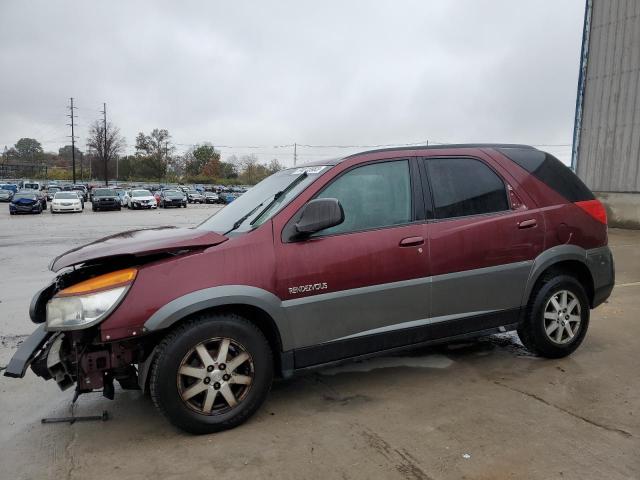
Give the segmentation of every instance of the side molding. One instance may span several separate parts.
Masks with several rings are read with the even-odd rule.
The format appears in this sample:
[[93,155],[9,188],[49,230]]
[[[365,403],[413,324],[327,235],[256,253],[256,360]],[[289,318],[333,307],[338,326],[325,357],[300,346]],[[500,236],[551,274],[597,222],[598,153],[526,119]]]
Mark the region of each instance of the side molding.
[[186,316],[211,307],[238,304],[253,306],[259,308],[269,314],[276,324],[281,339],[283,350],[291,349],[292,341],[289,323],[283,312],[280,299],[272,293],[260,288],[243,285],[228,285],[226,286],[213,287],[192,292],[169,302],[157,311],[145,322],[144,327],[146,331],[156,331],[165,329]]

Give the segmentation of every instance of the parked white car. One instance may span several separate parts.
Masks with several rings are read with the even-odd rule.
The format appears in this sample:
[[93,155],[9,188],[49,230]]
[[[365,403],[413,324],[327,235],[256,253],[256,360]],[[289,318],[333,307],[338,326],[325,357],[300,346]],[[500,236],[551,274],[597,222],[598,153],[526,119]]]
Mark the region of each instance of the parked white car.
[[83,212],[83,207],[82,202],[76,192],[70,191],[62,191],[60,192],[56,192],[50,204],[50,209],[51,213],[74,212]]
[[157,208],[157,203],[155,198],[153,194],[148,190],[140,189],[132,190],[127,192],[124,197],[124,201],[127,208],[131,209],[150,208]]

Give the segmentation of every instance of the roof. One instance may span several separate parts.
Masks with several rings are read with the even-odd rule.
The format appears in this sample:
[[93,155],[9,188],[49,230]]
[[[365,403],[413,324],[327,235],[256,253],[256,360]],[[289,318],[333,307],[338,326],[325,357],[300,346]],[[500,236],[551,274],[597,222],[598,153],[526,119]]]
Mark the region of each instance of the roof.
[[535,150],[537,149],[529,145],[519,144],[497,143],[468,143],[466,144],[448,144],[426,145],[420,145],[382,148],[364,151],[352,154],[342,157],[315,161],[302,164],[297,166],[305,166],[328,165],[334,166],[346,159],[361,155],[373,153],[402,151],[425,150],[463,149],[486,148],[511,148]]

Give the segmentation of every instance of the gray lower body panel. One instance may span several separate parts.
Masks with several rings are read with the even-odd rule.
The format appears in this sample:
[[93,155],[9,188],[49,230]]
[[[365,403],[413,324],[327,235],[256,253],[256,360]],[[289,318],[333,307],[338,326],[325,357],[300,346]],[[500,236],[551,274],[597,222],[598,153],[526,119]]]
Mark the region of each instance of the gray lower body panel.
[[520,308],[523,294],[533,261],[527,261],[503,265],[348,290],[310,296],[281,303],[289,320],[295,349],[368,335],[405,329],[445,321],[496,313]]
[[592,303],[592,308],[596,307],[605,301],[610,295],[613,289],[615,282],[615,272],[614,261],[612,253],[608,246],[587,250],[587,265],[592,275],[594,286],[594,297]]

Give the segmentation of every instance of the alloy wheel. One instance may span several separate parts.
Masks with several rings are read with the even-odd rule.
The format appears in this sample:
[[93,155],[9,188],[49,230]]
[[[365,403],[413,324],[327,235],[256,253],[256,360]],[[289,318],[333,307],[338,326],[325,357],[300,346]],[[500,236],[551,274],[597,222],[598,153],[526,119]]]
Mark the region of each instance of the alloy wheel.
[[183,402],[191,409],[201,414],[208,415],[216,415],[228,412],[242,402],[246,397],[253,384],[255,371],[252,358],[243,345],[232,339],[223,337],[210,339],[200,343],[191,349],[183,358],[178,369],[177,381],[178,391]]
[[581,322],[581,309],[579,300],[573,293],[567,290],[560,290],[551,296],[547,302],[544,311],[544,326],[547,337],[553,342],[557,344],[566,344],[572,341],[579,331]]

